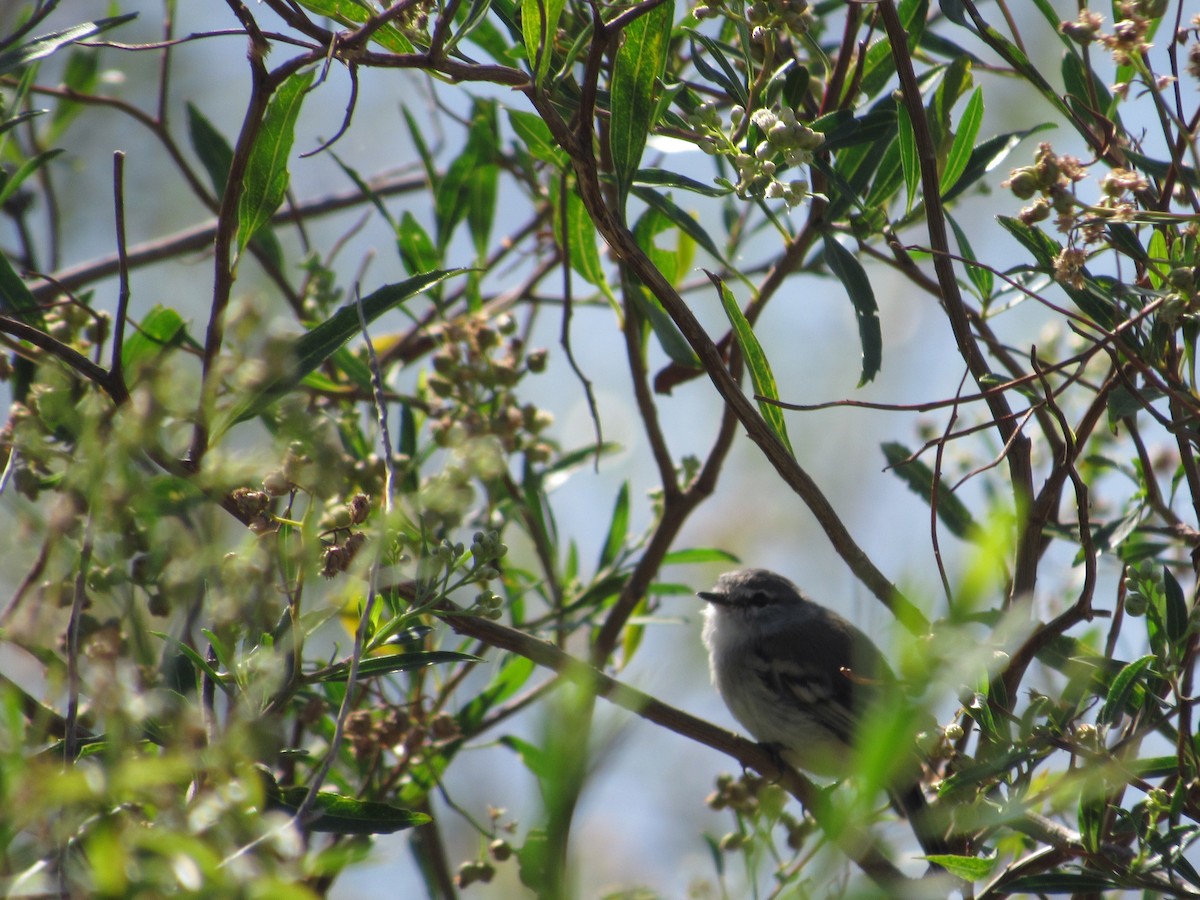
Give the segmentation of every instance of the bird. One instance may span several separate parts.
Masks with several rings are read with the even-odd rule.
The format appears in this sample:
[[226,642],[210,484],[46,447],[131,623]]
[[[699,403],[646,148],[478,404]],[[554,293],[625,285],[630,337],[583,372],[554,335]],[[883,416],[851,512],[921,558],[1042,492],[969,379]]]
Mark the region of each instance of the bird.
[[[838,614],[813,601],[788,578],[765,569],[751,568],[720,575],[713,590],[697,593],[705,601],[703,639],[708,651],[712,681],[733,716],[756,740],[772,749],[787,763],[817,776],[845,776],[849,771],[862,724],[873,705],[887,700],[886,686],[897,681],[881,652],[863,632]],[[894,807],[908,817],[927,855],[947,852],[946,840],[931,827],[928,804],[920,782],[920,759],[914,743],[911,749],[898,749],[906,755],[887,788]]]

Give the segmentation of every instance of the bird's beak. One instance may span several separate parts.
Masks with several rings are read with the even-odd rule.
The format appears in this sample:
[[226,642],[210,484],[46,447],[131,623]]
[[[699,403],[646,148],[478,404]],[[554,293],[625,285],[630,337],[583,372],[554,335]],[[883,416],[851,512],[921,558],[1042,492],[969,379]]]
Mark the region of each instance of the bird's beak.
[[707,602],[723,606],[729,605],[728,595],[720,592],[706,591],[696,593],[698,597]]

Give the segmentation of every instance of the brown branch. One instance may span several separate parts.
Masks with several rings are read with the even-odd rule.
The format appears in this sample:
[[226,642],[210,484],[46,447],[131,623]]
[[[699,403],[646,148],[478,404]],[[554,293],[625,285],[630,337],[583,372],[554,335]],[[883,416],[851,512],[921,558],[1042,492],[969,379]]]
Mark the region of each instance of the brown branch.
[[[981,390],[985,388],[984,380],[990,373],[990,368],[974,337],[949,253],[949,243],[941,197],[937,156],[909,51],[908,41],[893,0],[880,0],[878,7],[887,33],[902,91],[902,101],[909,112],[918,154],[926,220],[942,302],[960,353]],[[1033,497],[1032,470],[1029,439],[1014,433],[1008,399],[1002,395],[991,395],[986,399],[1003,442],[1013,446],[1007,457],[1013,489],[1018,506]],[[1036,584],[1039,529],[1024,526],[1019,533],[1011,600],[1031,594]]]
[[534,90],[525,92],[572,160],[581,197],[597,229],[617,256],[658,299],[695,352],[718,393],[733,410],[750,436],[785,482],[807,504],[838,553],[865,586],[911,630],[921,634],[928,630],[928,620],[873,563],[854,539],[817,484],[774,433],[727,369],[720,352],[676,289],[651,262],[627,228],[617,218],[605,202],[589,136],[583,139],[565,127],[551,104]]

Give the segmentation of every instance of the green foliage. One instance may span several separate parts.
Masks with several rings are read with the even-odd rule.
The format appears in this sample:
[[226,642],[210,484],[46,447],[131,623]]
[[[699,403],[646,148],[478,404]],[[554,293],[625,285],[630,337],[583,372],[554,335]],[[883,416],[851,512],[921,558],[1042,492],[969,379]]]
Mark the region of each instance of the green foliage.
[[[578,881],[580,803],[613,740],[601,709],[610,703],[761,771],[717,778],[709,811],[733,821],[723,838],[687,815],[662,826],[710,849],[713,894],[786,896],[1133,892],[1194,897],[1200,751],[1194,714],[1200,490],[1200,256],[1195,83],[1200,76],[1200,28],[1180,4],[1137,0],[1061,23],[1048,0],[996,14],[972,0],[810,4],[797,0],[592,5],[556,0],[387,5],[355,0],[266,0],[198,12],[207,30],[184,37],[124,14],[76,24],[66,3],[31,3],[0,42],[0,316],[8,410],[0,436],[0,509],[6,600],[0,611],[0,658],[22,661],[0,681],[0,878],[7,892],[75,896],[319,897],[371,854],[375,836],[403,832],[432,896],[497,881],[492,896],[590,894]],[[900,676],[847,760],[850,776],[829,788],[777,770],[777,758],[618,682],[686,607],[672,606],[741,556],[759,565],[758,527],[799,500],[860,584],[900,619],[888,654]],[[879,834],[880,795],[918,757],[939,845],[927,884],[904,883]],[[887,471],[827,437],[809,402],[846,370],[861,392],[844,415],[888,412]],[[838,511],[865,508],[911,561],[909,572],[882,573]],[[725,461],[740,434],[752,437],[776,494],[743,489]],[[458,772],[487,773],[497,755],[522,766],[532,793],[486,776],[484,798],[457,794]],[[249,89],[233,110],[198,76],[233,61]],[[592,469],[614,477],[609,498],[565,499],[555,489]],[[856,497],[828,497],[808,466],[832,454]],[[180,234],[147,236],[145,203],[196,219]],[[795,361],[831,360],[829,381],[794,382]],[[703,779],[656,759],[665,780],[697,796]],[[554,423],[550,407],[590,411],[592,433]],[[626,454],[606,437],[618,414],[637,435]],[[897,369],[908,344],[931,362],[917,379]],[[446,857],[455,828],[479,847],[464,862]],[[818,332],[828,310],[856,326],[845,339]],[[382,93],[400,113],[381,122],[359,104]],[[242,29],[250,54],[225,55],[228,28]],[[114,180],[107,148],[115,139],[128,164]],[[318,152],[299,157],[296,136],[316,133]],[[699,547],[681,546],[683,529],[707,529]],[[907,505],[883,505],[889,478]],[[112,201],[118,216],[85,214]]]

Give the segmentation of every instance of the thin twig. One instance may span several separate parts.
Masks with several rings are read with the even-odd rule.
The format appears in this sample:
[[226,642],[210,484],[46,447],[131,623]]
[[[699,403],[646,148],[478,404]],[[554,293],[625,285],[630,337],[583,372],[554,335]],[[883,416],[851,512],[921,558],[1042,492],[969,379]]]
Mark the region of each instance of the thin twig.
[[122,355],[130,293],[126,238],[124,191],[124,169],[125,153],[117,150],[114,154],[114,189],[115,221],[119,282],[118,300],[114,322],[112,356],[109,375],[115,382],[124,383]]

